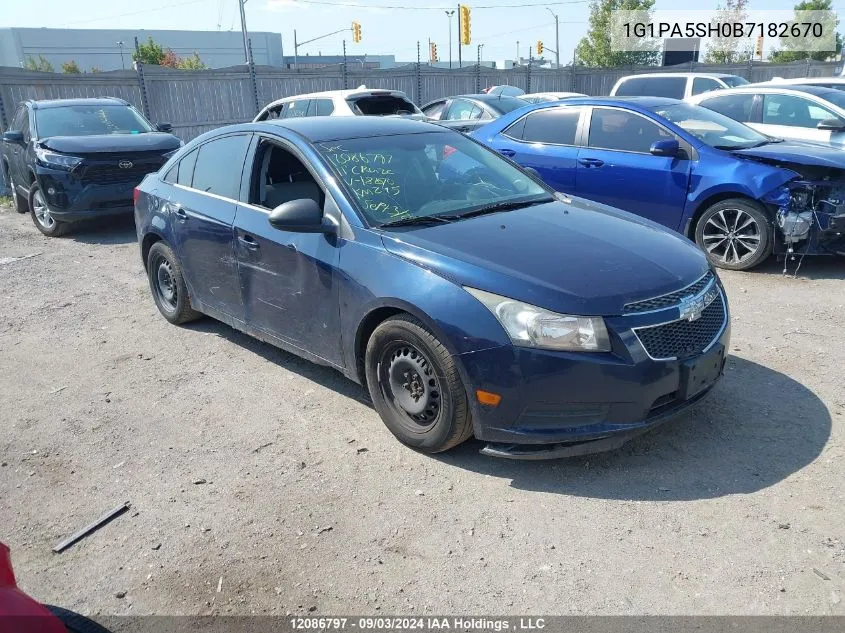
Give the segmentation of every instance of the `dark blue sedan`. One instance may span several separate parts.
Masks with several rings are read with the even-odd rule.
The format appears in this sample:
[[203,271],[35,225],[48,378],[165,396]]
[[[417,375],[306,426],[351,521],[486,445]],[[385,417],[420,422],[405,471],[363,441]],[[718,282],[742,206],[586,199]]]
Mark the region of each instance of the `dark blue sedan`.
[[753,268],[771,254],[842,254],[845,250],[845,155],[839,148],[771,138],[714,111],[667,98],[641,97],[637,98],[571,98],[562,103],[544,104],[509,114],[473,132],[473,136],[523,166],[536,169],[544,181],[557,190],[621,208],[660,223],[695,240],[716,266],[737,270]]
[[219,128],[192,141],[136,190],[136,221],[142,256],[156,305],[167,320],[177,325],[206,314],[272,344],[339,371],[367,387],[381,419],[401,441],[426,453],[447,450],[473,435],[488,442],[486,453],[512,457],[562,456],[612,449],[699,400],[721,376],[729,334],[728,305],[720,282],[696,246],[660,225],[600,204],[565,197],[463,134],[423,122],[372,118],[313,118],[280,120]]

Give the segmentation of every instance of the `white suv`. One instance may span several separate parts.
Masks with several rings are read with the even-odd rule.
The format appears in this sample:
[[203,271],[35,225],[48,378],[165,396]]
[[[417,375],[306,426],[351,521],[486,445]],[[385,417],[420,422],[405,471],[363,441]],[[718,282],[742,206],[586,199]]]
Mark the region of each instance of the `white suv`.
[[270,119],[321,116],[346,116],[367,115],[374,116],[403,115],[422,119],[426,118],[416,105],[410,101],[404,92],[391,90],[368,89],[362,85],[356,89],[320,92],[286,97],[272,102],[262,109],[252,121],[262,121]]
[[688,73],[655,73],[631,75],[620,78],[616,83],[611,91],[609,96],[646,96],[667,97],[682,100],[692,96],[713,90],[728,88],[744,85],[749,82],[743,78],[735,75],[714,73]]

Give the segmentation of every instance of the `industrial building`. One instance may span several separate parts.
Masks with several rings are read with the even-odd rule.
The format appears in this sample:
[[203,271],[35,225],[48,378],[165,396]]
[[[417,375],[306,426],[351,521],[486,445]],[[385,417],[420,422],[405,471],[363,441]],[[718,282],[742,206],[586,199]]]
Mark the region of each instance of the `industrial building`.
[[[37,59],[41,56],[48,60],[55,70],[60,71],[63,64],[74,60],[81,70],[88,71],[94,68],[103,71],[131,68],[135,37],[145,43],[151,36],[156,43],[182,57],[187,57],[197,53],[205,64],[212,68],[227,67],[244,63],[243,37],[240,31],[205,31],[118,29],[65,29],[0,27],[0,66],[24,67],[27,58]],[[249,32],[253,57],[256,64],[283,67],[284,61],[281,33]]]

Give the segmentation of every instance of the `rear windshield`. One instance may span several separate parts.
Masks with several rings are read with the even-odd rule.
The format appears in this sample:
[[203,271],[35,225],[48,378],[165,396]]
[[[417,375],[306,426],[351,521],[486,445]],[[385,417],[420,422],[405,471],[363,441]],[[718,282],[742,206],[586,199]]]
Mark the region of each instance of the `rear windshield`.
[[500,113],[502,115],[522,107],[526,107],[526,100],[516,97],[503,96],[494,100],[485,100],[484,103]]
[[747,80],[742,77],[730,75],[726,76],[720,76],[719,79],[723,82],[730,87],[735,87],[745,85],[749,83]]
[[123,105],[74,105],[40,109],[35,111],[37,131],[40,138],[59,136],[77,136],[119,134],[139,134],[153,131],[151,125],[133,108]]
[[348,100],[354,112],[359,115],[378,116],[408,114],[413,114],[418,113],[418,110],[412,102],[405,98],[392,95],[377,95],[360,97]]
[[686,77],[636,77],[624,81],[619,85],[615,93],[616,96],[648,96],[665,97],[679,99],[683,99],[686,85]]

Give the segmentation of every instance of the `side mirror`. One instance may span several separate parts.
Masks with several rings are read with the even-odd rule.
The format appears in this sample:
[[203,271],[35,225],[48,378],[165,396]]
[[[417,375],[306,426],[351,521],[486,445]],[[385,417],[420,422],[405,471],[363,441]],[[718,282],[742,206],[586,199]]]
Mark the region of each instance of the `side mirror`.
[[169,133],[172,132],[172,124],[168,123],[159,123],[156,127],[159,132],[165,132]]
[[24,137],[22,131],[8,131],[3,133],[3,141],[8,143],[19,144],[24,144]]
[[837,131],[841,131],[845,130],[845,122],[837,118],[833,117],[831,118],[825,119],[819,122],[816,129],[822,130]]
[[273,209],[269,216],[269,223],[274,227],[283,231],[306,233],[321,233],[326,231],[323,222],[323,212],[317,202],[310,198],[303,198],[290,201],[282,204]]
[[654,142],[650,147],[650,153],[655,156],[674,157],[678,155],[680,147],[678,141],[675,139],[666,139]]

